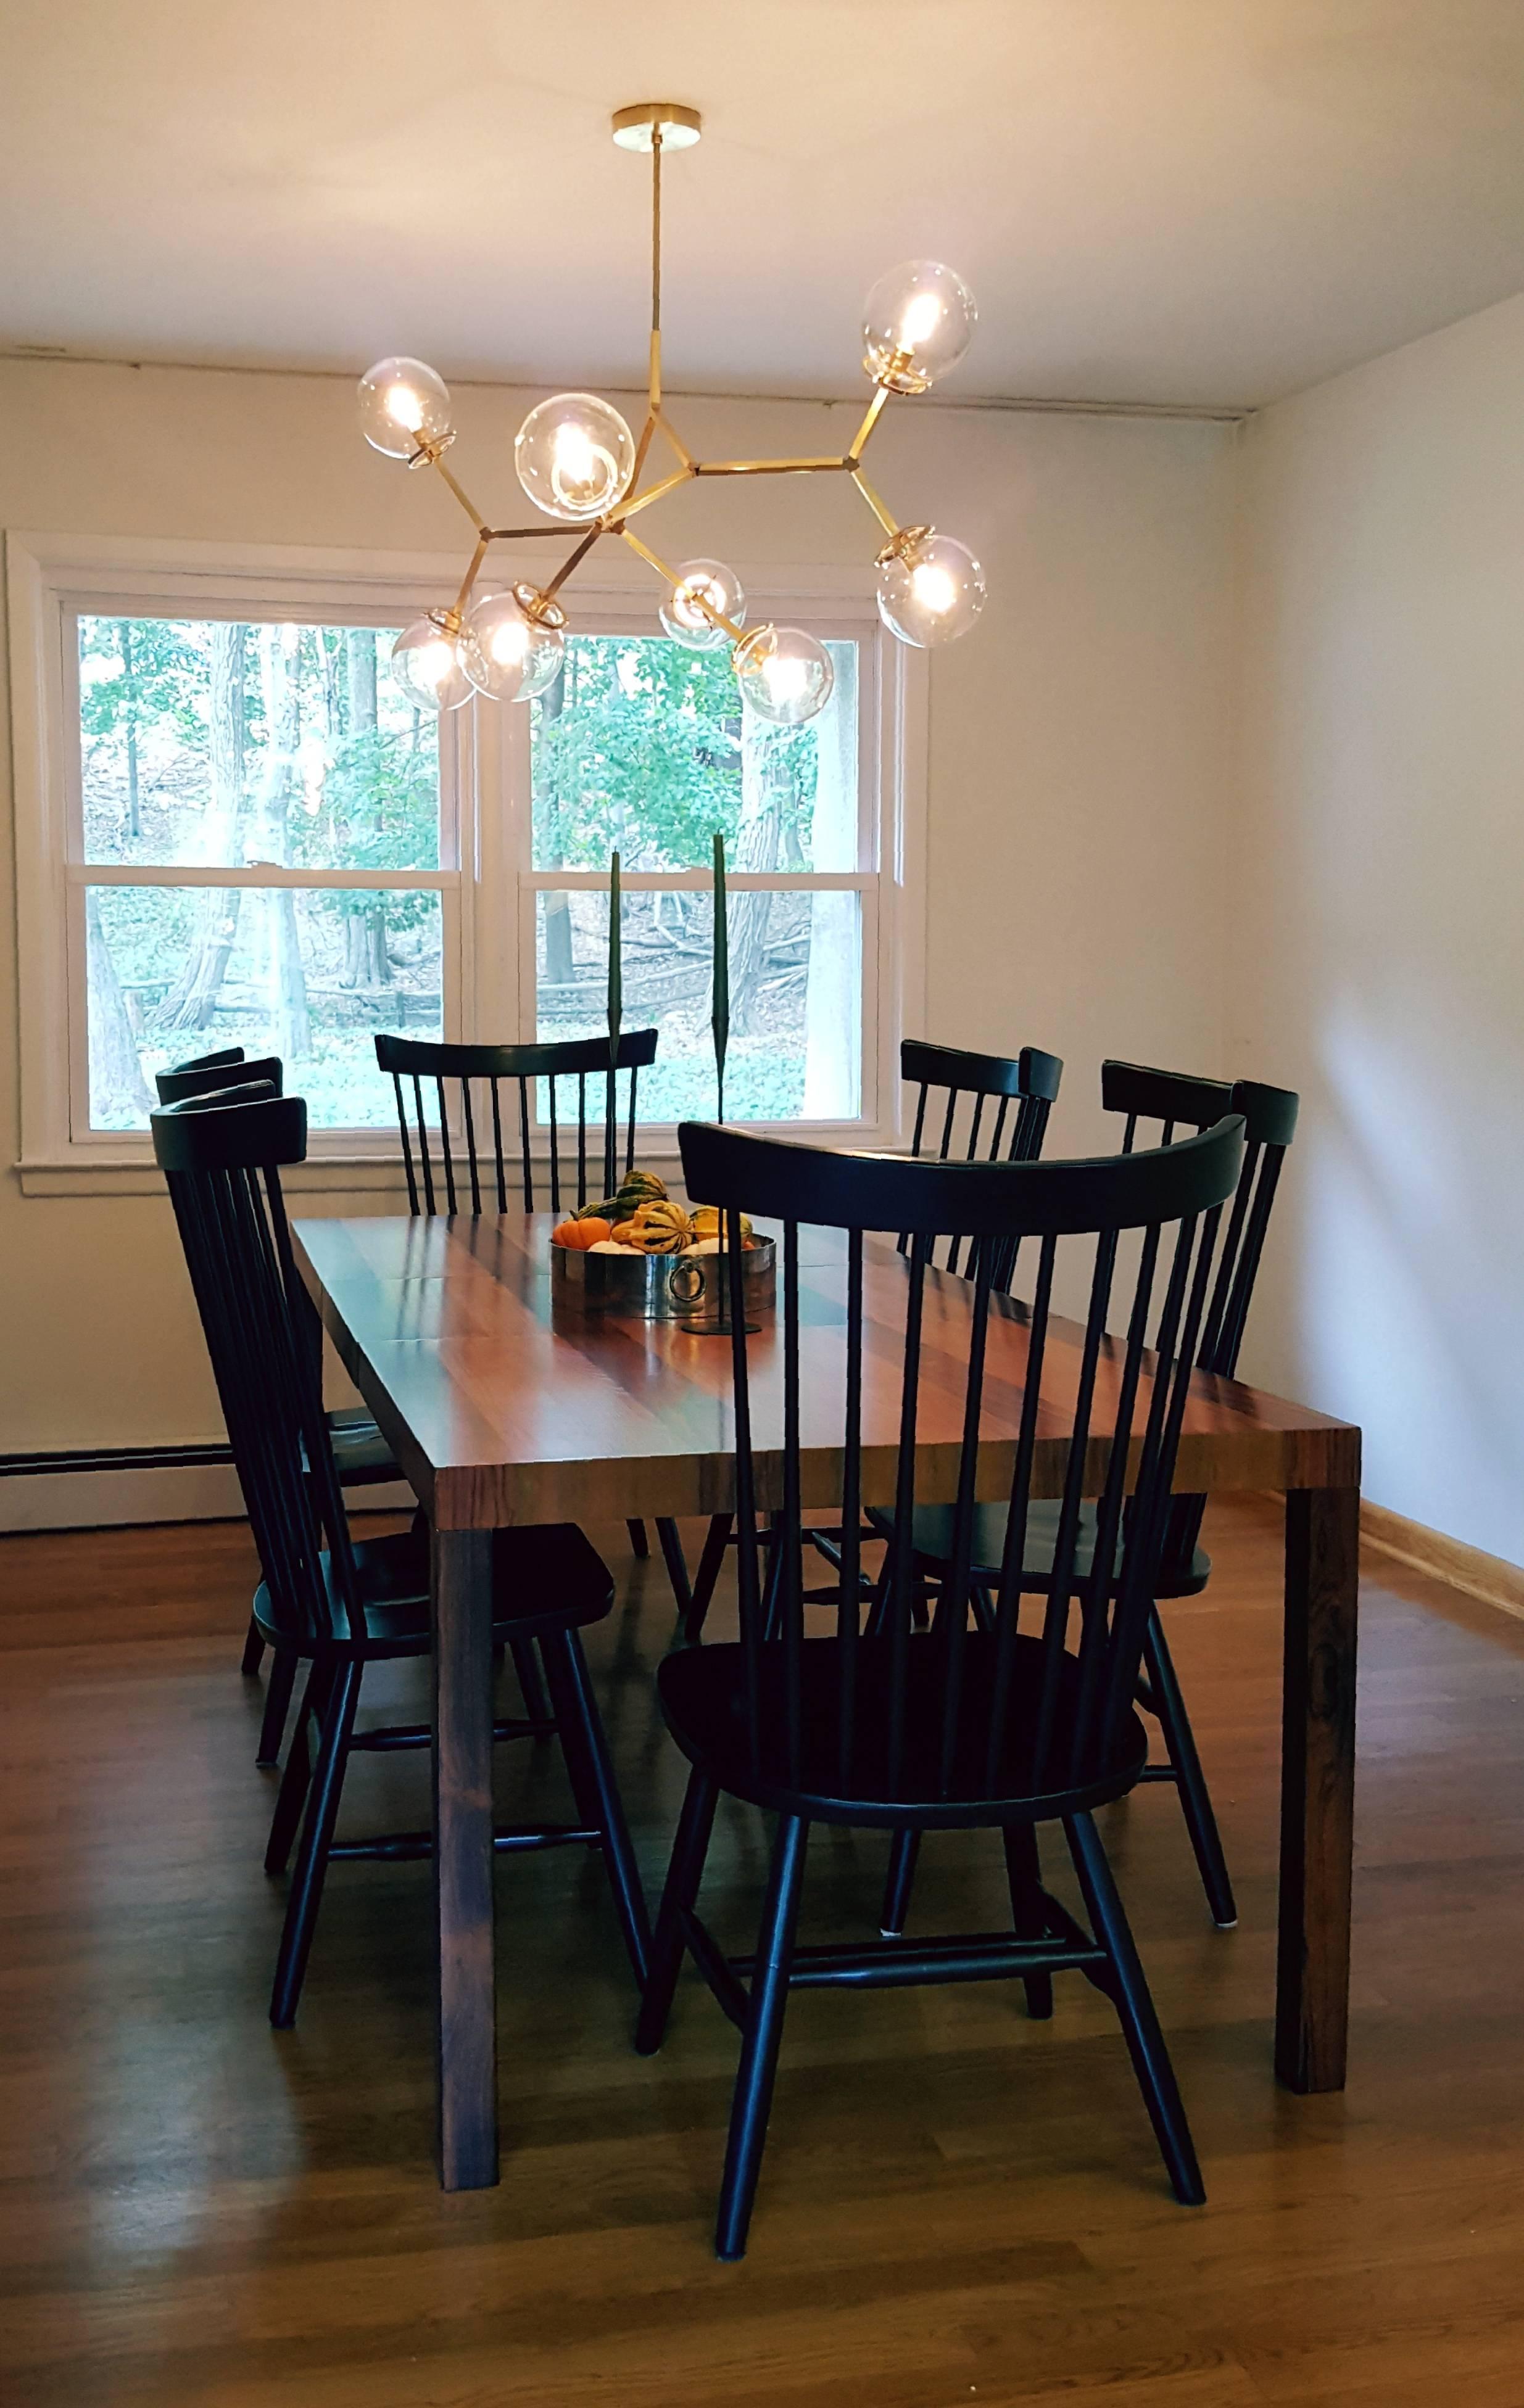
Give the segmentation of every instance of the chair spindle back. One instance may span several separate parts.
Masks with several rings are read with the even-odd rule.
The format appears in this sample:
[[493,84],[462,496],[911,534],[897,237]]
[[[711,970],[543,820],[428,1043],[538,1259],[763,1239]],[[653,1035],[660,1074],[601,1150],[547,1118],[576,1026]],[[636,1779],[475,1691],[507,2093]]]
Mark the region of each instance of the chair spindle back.
[[[901,1043],[901,1079],[918,1089],[910,1154],[923,1159],[934,1145],[936,1160],[1030,1162],[1041,1157],[1050,1111],[1058,1092],[1063,1066],[1060,1058],[1028,1046],[1014,1060],[906,1039]],[[1007,1292],[1015,1269],[1015,1248],[998,1268],[996,1287]],[[944,1268],[956,1270],[963,1240],[950,1239]],[[966,1097],[967,1126],[960,1135],[956,1125]],[[901,1232],[900,1252],[907,1251],[909,1232]]]
[[[941,1807],[953,1822],[995,1799],[1079,1792],[1100,1780],[1115,1756],[1136,1689],[1188,1387],[1205,1321],[1222,1211],[1243,1164],[1243,1121],[1235,1118],[1159,1152],[1096,1161],[984,1164],[832,1153],[690,1123],[680,1133],[687,1193],[726,1214],[732,1337],[740,1624],[749,1735],[757,1776],[819,1795]],[[1023,1385],[1005,1552],[991,1638],[969,1631],[977,1464],[991,1329],[998,1331],[1000,1383]],[[806,1682],[800,1519],[805,1415],[811,1448],[841,1448],[841,1560],[837,1627],[834,1663],[824,1720],[818,1679]],[[892,1540],[869,1627],[860,1627],[864,1377],[883,1389],[884,1313],[904,1314]],[[934,1416],[948,1436],[948,1365],[965,1363],[951,1560],[929,1635],[913,1634],[917,1436]],[[783,1221],[777,1328],[783,1395],[758,1403],[745,1334],[739,1213],[741,1208]],[[1041,1393],[1058,1258],[1076,1250],[1088,1258],[1088,1305],[1071,1405]],[[1051,1582],[1021,1630],[1023,1556],[1030,1501],[1057,1494],[1062,1497]],[[843,1232],[845,1297],[841,1322],[823,1312],[818,1270],[801,1312],[800,1226]],[[1036,1290],[1029,1309],[998,1293],[1001,1254],[1024,1237],[1039,1241]],[[1101,1479],[1090,1567],[1078,1572],[1082,1498]],[[956,1282],[931,1262],[937,1240],[956,1233],[971,1250]],[[945,1317],[956,1316],[956,1345],[922,1378],[923,1349]],[[766,1582],[756,1536],[757,1513],[782,1515]],[[1139,1230],[1136,1270],[1119,1269],[1119,1238]],[[1107,1338],[1114,1306],[1126,1317],[1126,1341]],[[870,1293],[880,1342],[864,1349]],[[907,1263],[879,1240],[904,1231]],[[1025,1365],[1012,1365],[1012,1339],[1025,1329]]]
[[[654,1061],[659,1032],[651,1028],[621,1036],[613,1067],[607,1038],[507,1045],[438,1043],[377,1034],[377,1063],[393,1080],[410,1205],[413,1213],[507,1211],[513,1141],[505,1140],[501,1082],[517,1086],[518,1172],[525,1211],[536,1210],[536,1168],[531,1140],[530,1085],[542,1078],[548,1087],[548,1203],[554,1211],[613,1196],[621,1178],[617,1071],[628,1071],[623,1169],[633,1167],[639,1069]],[[600,1188],[589,1193],[587,1095],[589,1080],[601,1084],[604,1106],[603,1164]],[[569,1167],[563,1164],[557,1081],[576,1080],[575,1199],[564,1194]],[[458,1091],[459,1114],[453,1141],[450,1090]],[[424,1099],[425,1086],[432,1090],[433,1122]],[[471,1091],[478,1087],[482,1135]]]
[[334,1627],[322,1558],[328,1555],[332,1585],[353,1639],[365,1631],[348,1526],[323,1412],[316,1315],[295,1271],[279,1168],[306,1157],[306,1104],[300,1097],[280,1097],[267,1085],[183,1099],[151,1115],[156,1157],[165,1177],[211,1358],[231,1445],[272,1606],[295,1632],[331,1633]]
[[[1201,1130],[1230,1112],[1244,1116],[1245,1150],[1199,1348],[1198,1368],[1226,1379],[1235,1375],[1248,1312],[1285,1154],[1294,1137],[1300,1104],[1298,1094],[1254,1082],[1226,1082],[1109,1060],[1101,1066],[1102,1108],[1125,1116],[1123,1152],[1133,1152],[1141,1121],[1158,1125],[1158,1143],[1168,1144],[1178,1128]],[[1187,1565],[1199,1537],[1205,1508],[1205,1497],[1181,1496],[1172,1500],[1165,1559],[1172,1566]]]

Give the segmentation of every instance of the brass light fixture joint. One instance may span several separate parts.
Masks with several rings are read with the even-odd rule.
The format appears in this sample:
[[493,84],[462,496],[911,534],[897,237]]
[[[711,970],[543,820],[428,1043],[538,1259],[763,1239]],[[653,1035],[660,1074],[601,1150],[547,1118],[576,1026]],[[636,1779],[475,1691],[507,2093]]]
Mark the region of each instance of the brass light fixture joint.
[[875,556],[875,565],[882,567],[895,560],[905,561],[934,531],[930,524],[903,525],[894,533]]

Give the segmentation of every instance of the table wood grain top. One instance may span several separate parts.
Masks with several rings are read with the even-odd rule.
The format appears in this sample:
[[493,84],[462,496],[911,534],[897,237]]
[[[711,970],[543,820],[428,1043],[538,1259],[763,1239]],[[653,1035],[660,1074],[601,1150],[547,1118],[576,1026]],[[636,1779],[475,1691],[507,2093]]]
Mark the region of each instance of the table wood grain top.
[[[297,1221],[296,1258],[339,1354],[439,1529],[482,1528],[540,1521],[715,1513],[734,1506],[729,1341],[667,1323],[573,1309],[553,1296],[550,1236],[554,1215],[516,1213],[471,1218],[375,1217]],[[1359,1479],[1359,1430],[1242,1384],[1199,1374],[1182,1436],[1176,1486],[1183,1491],[1355,1488]],[[840,1504],[843,1394],[844,1267],[842,1241],[826,1230],[800,1234],[802,1439],[807,1509]],[[955,1491],[966,1377],[970,1287],[961,1277],[927,1274],[917,1444],[919,1498],[950,1502]],[[866,1242],[863,1498],[891,1503],[903,1353],[906,1269],[890,1239]],[[978,1476],[981,1497],[1008,1495],[1026,1371],[1028,1331],[1023,1306],[998,1299],[990,1328]],[[1059,1493],[1081,1334],[1076,1324],[1054,1321],[1045,1355],[1036,1490]],[[782,1331],[768,1312],[749,1341],[757,1443],[782,1426]],[[1086,1491],[1099,1492],[1107,1451],[1097,1440],[1086,1467]]]

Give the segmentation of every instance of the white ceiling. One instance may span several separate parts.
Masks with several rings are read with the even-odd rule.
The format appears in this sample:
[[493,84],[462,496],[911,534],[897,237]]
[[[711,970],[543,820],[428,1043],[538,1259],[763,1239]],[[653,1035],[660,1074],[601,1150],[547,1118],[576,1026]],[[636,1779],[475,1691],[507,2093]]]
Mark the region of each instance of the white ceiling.
[[668,379],[683,388],[837,394],[857,390],[859,300],[880,270],[907,255],[946,258],[974,285],[982,325],[946,398],[1060,397],[1223,406],[1260,404],[1524,288],[1524,0],[54,0],[9,9],[0,43],[0,342],[123,356],[360,368],[384,351],[414,351],[449,375],[621,384],[643,369],[647,166],[609,143],[609,109],[655,93],[703,108],[706,141],[667,168]]

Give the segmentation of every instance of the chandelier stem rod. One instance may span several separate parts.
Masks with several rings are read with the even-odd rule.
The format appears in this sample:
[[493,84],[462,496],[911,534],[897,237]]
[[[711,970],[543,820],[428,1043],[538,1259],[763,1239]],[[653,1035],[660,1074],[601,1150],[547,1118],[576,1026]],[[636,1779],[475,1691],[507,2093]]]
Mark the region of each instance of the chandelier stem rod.
[[885,532],[892,538],[900,533],[898,523],[859,469],[854,467],[851,472],[854,482]]
[[601,525],[595,525],[573,550],[541,595],[541,601],[553,600],[562,585],[590,551],[606,530]]
[[477,508],[449,469],[445,466],[441,454],[433,453],[431,464],[476,528],[479,538],[490,538],[490,532]]
[[857,466],[866,445],[889,397],[890,387],[881,382],[878,386],[869,408],[848,450],[847,459],[854,469]]
[[819,456],[741,459],[696,463],[693,473],[701,477],[809,473],[854,470],[854,464],[842,454]]
[[690,480],[692,476],[703,472],[696,467],[682,467],[627,501],[619,505],[606,523],[611,526],[617,522],[620,532],[625,520]]
[[661,406],[661,199],[662,130],[659,123],[653,127],[652,310],[649,375],[649,406],[653,414],[659,413]]
[[454,604],[454,616],[458,621],[464,613],[487,550],[490,539],[490,532],[483,528],[479,535],[479,539]]

